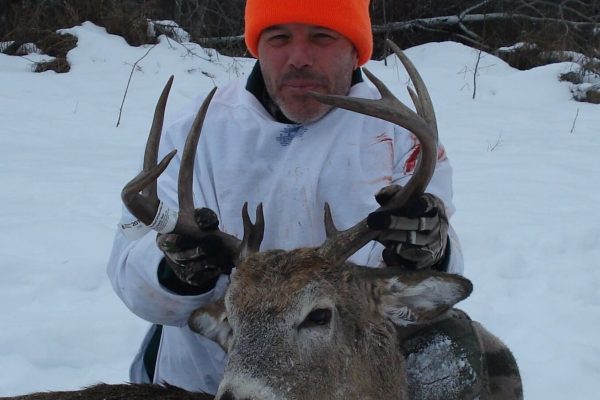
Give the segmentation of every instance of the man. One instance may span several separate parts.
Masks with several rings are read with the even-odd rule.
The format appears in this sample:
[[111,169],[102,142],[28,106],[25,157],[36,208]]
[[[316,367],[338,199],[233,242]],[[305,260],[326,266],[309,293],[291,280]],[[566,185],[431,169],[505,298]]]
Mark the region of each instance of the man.
[[[233,82],[219,89],[212,100],[204,125],[194,169],[196,206],[213,210],[223,231],[241,238],[243,232],[240,211],[247,200],[251,209],[261,202],[264,206],[266,228],[261,250],[277,248],[288,249],[321,244],[324,239],[323,205],[329,201],[337,227],[346,228],[363,218],[385,201],[396,188],[409,180],[419,149],[410,133],[387,122],[321,104],[308,95],[310,91],[367,98],[379,98],[377,90],[363,80],[359,67],[369,60],[372,50],[372,39],[367,0],[247,0],[245,19],[245,39],[250,53],[259,59],[248,79]],[[107,270],[115,291],[133,312],[156,325],[148,335],[132,368],[132,381],[166,382],[190,390],[216,392],[227,356],[217,344],[190,331],[186,324],[191,311],[224,295],[232,265],[219,249],[219,243],[214,241],[197,243],[180,235],[150,233],[132,241],[118,231]],[[350,260],[363,265],[403,265],[411,269],[431,268],[453,272],[462,272],[460,248],[447,220],[454,210],[451,200],[451,166],[441,150],[436,170],[427,193],[393,215],[373,219],[381,233],[378,240],[357,252]],[[195,104],[190,111],[165,128],[159,158],[176,148],[179,155],[199,104]],[[176,157],[159,179],[159,197],[170,208],[177,209],[176,185],[179,161]],[[125,210],[124,219],[132,218]]]

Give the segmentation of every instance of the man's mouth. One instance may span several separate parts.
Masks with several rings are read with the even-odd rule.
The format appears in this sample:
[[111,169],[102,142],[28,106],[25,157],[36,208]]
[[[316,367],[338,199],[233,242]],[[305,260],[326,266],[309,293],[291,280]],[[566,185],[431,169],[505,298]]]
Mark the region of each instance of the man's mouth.
[[300,96],[304,97],[310,92],[323,92],[323,86],[319,82],[302,80],[290,80],[281,85],[281,91],[285,93],[286,91],[289,95],[296,96]]
[[302,92],[314,91],[320,88],[322,86],[317,82],[313,81],[295,80],[291,80],[286,82],[282,86],[283,88],[292,90],[297,91],[304,91]]

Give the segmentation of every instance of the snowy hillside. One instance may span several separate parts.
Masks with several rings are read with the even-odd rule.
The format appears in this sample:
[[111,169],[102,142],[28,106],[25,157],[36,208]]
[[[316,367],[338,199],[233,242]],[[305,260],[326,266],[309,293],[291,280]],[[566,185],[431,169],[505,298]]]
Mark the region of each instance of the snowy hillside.
[[[67,30],[79,38],[78,46],[68,54],[72,72],[64,74],[30,72],[35,55],[23,58],[0,55],[0,372],[0,397],[42,390],[73,389],[101,381],[115,383],[127,380],[127,369],[148,324],[130,313],[112,291],[104,270],[120,210],[120,191],[139,166],[156,99],[169,75],[176,75],[167,113],[176,112],[196,96],[203,96],[213,87],[249,73],[253,60],[224,57],[191,44],[185,47],[165,38],[156,46],[131,47],[123,40],[89,23]],[[468,277],[474,281],[475,293],[460,306],[496,333],[513,349],[522,370],[526,398],[552,400],[597,398],[597,383],[600,378],[600,164],[600,106],[572,101],[568,83],[560,83],[556,77],[574,66],[568,63],[550,65],[527,71],[514,70],[495,56],[483,54],[476,78],[476,98],[472,99],[477,51],[457,43],[430,43],[406,51],[426,80],[436,108],[441,136],[455,169],[455,199],[458,210],[453,223],[462,239]],[[387,67],[383,62],[370,62],[368,67],[406,101],[404,72],[391,57]],[[133,73],[119,128],[115,126],[132,65],[148,51]]]

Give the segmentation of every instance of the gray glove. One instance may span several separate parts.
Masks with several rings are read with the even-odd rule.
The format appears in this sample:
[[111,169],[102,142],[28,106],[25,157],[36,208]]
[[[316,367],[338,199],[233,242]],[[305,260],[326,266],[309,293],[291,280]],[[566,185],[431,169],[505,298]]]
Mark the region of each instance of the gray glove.
[[[184,235],[174,234],[157,234],[157,245],[164,253],[167,266],[179,280],[191,286],[212,288],[220,274],[229,274],[233,266],[230,254],[224,247],[219,237],[209,235],[199,241]],[[196,221],[204,231],[216,230],[218,226],[218,219],[215,213],[207,208],[195,209]]]
[[[400,266],[413,270],[429,268],[445,271],[447,262],[448,220],[442,200],[434,195],[426,193],[413,199],[402,208],[389,211],[371,213],[368,218],[368,226],[372,229],[381,230],[377,240],[385,246],[382,256],[386,266]],[[383,206],[401,187],[397,185],[390,185],[380,190],[375,196],[378,203]]]

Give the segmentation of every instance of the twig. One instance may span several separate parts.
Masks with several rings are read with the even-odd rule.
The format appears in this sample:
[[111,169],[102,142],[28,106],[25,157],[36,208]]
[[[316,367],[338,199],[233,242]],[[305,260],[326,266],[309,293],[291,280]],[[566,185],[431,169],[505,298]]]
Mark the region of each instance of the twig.
[[21,55],[19,57],[24,59],[34,64],[37,64],[37,62],[25,56]]
[[194,52],[191,48],[188,47],[184,44],[178,41],[174,41],[177,43],[187,51],[187,53],[200,59],[205,61],[212,62],[212,59],[203,57]]
[[500,134],[496,140],[497,141],[493,144],[488,144],[488,151],[491,152],[492,152],[498,148],[502,145],[502,135]]
[[452,33],[453,37],[456,37],[461,39],[473,45],[472,47],[475,47],[479,49],[484,49],[489,52],[492,52],[494,49],[487,45],[481,42],[474,40],[471,38],[467,36],[457,33]]
[[466,27],[463,22],[463,18],[468,14],[474,10],[485,5],[492,0],[485,0],[473,6],[468,8],[462,12],[459,16],[459,22],[458,24],[460,29],[464,31],[468,37],[479,42],[483,41],[481,37]]
[[117,120],[116,127],[119,127],[123,108],[125,100],[131,80],[138,63],[143,60],[156,45],[157,44],[154,44],[148,49],[144,55],[133,64],[129,77],[124,94],[119,111],[118,122]]
[[459,22],[458,26],[467,36],[474,40],[479,41],[483,41],[481,37],[474,32],[469,29],[461,22]]
[[570,134],[573,134],[574,132],[576,121],[578,117],[579,112],[579,108],[577,108],[576,114],[574,118],[570,132]]
[[473,74],[473,90],[472,99],[475,99],[477,86],[477,77],[480,60],[481,60],[482,50],[479,50],[478,53],[475,68]]
[[485,0],[468,8],[462,12],[459,16],[460,19],[462,20],[466,15],[470,13],[474,10],[483,6],[491,2],[491,0]]

